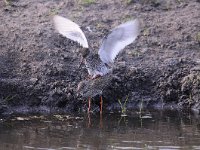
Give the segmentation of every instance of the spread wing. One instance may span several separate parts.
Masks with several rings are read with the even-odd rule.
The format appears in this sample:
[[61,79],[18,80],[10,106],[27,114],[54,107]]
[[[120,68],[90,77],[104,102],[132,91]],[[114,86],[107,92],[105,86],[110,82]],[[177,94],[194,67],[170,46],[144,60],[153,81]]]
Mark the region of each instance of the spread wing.
[[137,37],[140,31],[139,26],[139,22],[136,18],[135,20],[126,22],[126,23],[120,25],[112,30],[112,31],[108,36],[103,39],[103,42],[100,48],[98,53],[100,57],[100,58],[103,62],[108,64],[113,62],[115,58],[121,50],[125,48],[125,46],[126,46],[132,43]]
[[88,43],[86,38],[83,32],[78,25],[70,20],[57,15],[53,17],[53,19],[56,30],[61,34],[66,37],[72,40],[77,42],[82,46],[85,48],[88,48]]

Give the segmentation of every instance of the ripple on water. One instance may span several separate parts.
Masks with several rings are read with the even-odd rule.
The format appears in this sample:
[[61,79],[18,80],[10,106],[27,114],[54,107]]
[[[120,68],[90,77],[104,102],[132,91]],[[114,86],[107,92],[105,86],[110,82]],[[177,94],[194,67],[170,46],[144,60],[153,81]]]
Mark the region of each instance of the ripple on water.
[[[66,115],[60,115],[36,117],[30,116],[28,117],[18,116],[14,118],[0,122],[0,141],[1,149],[6,150],[24,150],[28,149],[45,150],[62,150],[85,149],[120,149],[124,150],[129,149],[150,149],[155,150],[159,149],[164,150],[170,149],[174,150],[179,149],[191,149],[200,150],[200,120],[198,116],[194,116],[190,113],[171,111],[163,111],[161,112],[149,111],[142,114],[137,112],[129,114],[125,117],[120,116],[122,115],[110,114],[111,115],[104,114],[100,117],[95,114],[88,116],[83,116],[79,119]],[[151,117],[140,117],[146,115]]]

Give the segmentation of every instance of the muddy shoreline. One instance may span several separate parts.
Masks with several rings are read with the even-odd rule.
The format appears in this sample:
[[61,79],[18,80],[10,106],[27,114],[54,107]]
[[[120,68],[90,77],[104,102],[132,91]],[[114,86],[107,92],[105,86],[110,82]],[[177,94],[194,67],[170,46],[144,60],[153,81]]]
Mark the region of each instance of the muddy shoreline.
[[[200,110],[200,5],[199,1],[194,0],[176,1],[172,0],[166,1],[160,0],[156,1],[149,1],[145,0],[139,1],[134,0],[113,2],[109,0],[105,2],[104,1],[88,2],[83,0],[66,2],[60,0],[56,1],[37,0],[33,2],[29,0],[9,0],[8,3],[0,2],[0,94],[0,114],[25,113],[63,111],[70,112],[87,110],[87,98],[81,96],[77,92],[77,87],[80,82],[87,79],[88,74],[85,67],[79,68],[81,47],[77,44],[63,37],[56,32],[53,26],[52,17],[56,14],[69,18],[79,24],[89,40],[89,44],[94,51],[97,51],[103,36],[107,34],[113,27],[133,18],[139,18],[141,22],[141,34],[134,43],[129,46],[117,57],[115,67],[109,81],[111,83],[103,90],[104,108],[109,111],[120,109],[119,100],[123,103],[128,96],[127,109],[140,107],[142,102],[144,108],[148,107],[161,108],[190,108],[196,110]],[[93,97],[93,108],[98,112],[99,96]],[[106,78],[97,79],[102,83],[105,82]]]

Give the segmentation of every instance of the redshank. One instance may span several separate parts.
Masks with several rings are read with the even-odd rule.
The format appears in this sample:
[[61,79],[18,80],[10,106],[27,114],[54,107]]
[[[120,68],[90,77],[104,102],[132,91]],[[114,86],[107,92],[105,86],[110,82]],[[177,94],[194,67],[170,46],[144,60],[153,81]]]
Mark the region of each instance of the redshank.
[[102,76],[112,71],[112,67],[115,59],[118,54],[122,50],[128,45],[132,43],[137,37],[140,31],[138,19],[133,20],[122,24],[113,29],[103,40],[102,44],[99,49],[98,54],[90,50],[89,49],[88,42],[83,32],[77,24],[66,18],[57,15],[53,17],[54,23],[54,24],[57,31],[64,36],[72,40],[77,42],[84,48],[81,52],[84,62],[85,65],[91,78],[93,79],[99,76]]
[[88,105],[88,112],[90,112],[91,100],[93,98],[97,96],[101,97],[100,98],[100,113],[102,113],[102,108],[103,102],[102,95],[105,90],[110,86],[108,85],[111,85],[113,80],[117,78],[111,74],[108,74],[106,75],[102,78],[98,78],[94,80],[85,80],[81,81],[78,85],[77,92],[84,98],[89,98]]
[[[99,49],[98,53],[92,52],[94,51],[89,50],[88,42],[83,32],[77,24],[66,18],[57,15],[53,17],[54,23],[54,24],[57,31],[64,36],[74,41],[79,43],[83,48],[81,52],[84,63],[91,78],[94,79],[100,76],[103,76],[111,72],[114,61],[116,57],[119,53],[122,50],[128,45],[132,43],[136,39],[140,32],[139,23],[138,19],[133,20],[122,24],[113,29],[103,40],[102,44]],[[90,104],[91,98],[97,96],[95,95],[100,95],[101,99],[100,100],[100,113],[102,113],[102,102],[103,104],[102,96],[102,92],[105,87],[107,84],[94,81],[85,81],[81,83],[80,82],[78,89],[78,91],[84,91],[89,98],[89,106],[88,110],[90,110]],[[108,83],[110,82],[105,81]]]

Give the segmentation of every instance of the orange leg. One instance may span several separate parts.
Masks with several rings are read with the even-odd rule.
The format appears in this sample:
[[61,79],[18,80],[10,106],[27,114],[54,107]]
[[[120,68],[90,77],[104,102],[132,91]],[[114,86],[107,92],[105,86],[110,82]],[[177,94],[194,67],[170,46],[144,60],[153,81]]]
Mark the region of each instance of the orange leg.
[[100,114],[102,114],[103,102],[102,96],[100,96]]
[[103,116],[102,118],[102,113],[100,113],[100,128],[103,128],[103,118],[102,120]]
[[89,96],[88,103],[88,114],[90,112],[91,106],[91,98]]
[[90,113],[88,113],[88,122],[87,127],[90,128],[91,126],[91,120]]

